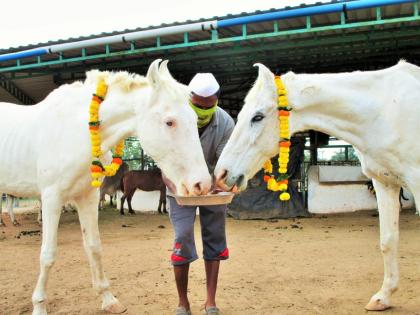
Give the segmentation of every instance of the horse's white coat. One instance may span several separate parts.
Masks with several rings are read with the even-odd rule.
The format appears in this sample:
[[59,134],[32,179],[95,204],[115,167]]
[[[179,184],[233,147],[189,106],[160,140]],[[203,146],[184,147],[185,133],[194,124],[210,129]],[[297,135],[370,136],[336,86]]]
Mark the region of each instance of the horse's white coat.
[[[328,74],[295,74],[290,72],[282,76],[288,95],[289,104],[292,109],[290,120],[291,133],[308,130],[317,130],[344,140],[353,145],[358,152],[364,174],[372,179],[376,190],[380,215],[381,247],[384,259],[384,280],[382,288],[372,298],[366,307],[370,310],[381,310],[389,307],[391,293],[396,290],[398,281],[397,253],[399,204],[398,199],[400,186],[404,186],[413,193],[416,203],[420,204],[420,147],[417,143],[420,132],[420,67],[402,61],[396,65],[387,69],[377,71]],[[224,150],[215,171],[220,185],[231,187],[236,184],[243,190],[246,186],[247,180],[258,171],[266,160],[276,155],[278,151],[278,140],[279,128],[276,110],[277,98],[274,76],[265,66],[259,64],[259,76],[254,86],[246,97],[244,106],[238,117],[238,122],[227,145]],[[262,122],[250,122],[257,113],[264,115]]]
[[48,274],[55,261],[57,244],[57,231],[62,206],[68,202],[77,205],[83,234],[84,245],[91,266],[94,289],[102,296],[102,308],[115,314],[126,310],[112,294],[109,289],[109,284],[104,272],[101,259],[101,245],[98,228],[98,214],[97,207],[99,199],[98,190],[90,186],[90,176],[91,146],[88,128],[89,104],[99,79],[103,78],[108,85],[108,93],[100,108],[102,151],[107,152],[121,140],[129,136],[138,136],[144,149],[156,162],[170,180],[175,183],[180,194],[195,194],[206,193],[210,187],[211,181],[200,145],[196,122],[196,115],[188,105],[189,95],[187,87],[176,82],[170,75],[165,62],[159,67],[159,60],[151,64],[146,78],[124,72],[116,73],[93,71],[88,72],[86,81],[62,86],[54,91],[44,100],[37,105],[25,107],[7,103],[0,103],[0,191],[20,197],[41,196],[43,229],[40,263],[41,270],[32,298],[34,307],[33,314],[46,314],[46,289]]

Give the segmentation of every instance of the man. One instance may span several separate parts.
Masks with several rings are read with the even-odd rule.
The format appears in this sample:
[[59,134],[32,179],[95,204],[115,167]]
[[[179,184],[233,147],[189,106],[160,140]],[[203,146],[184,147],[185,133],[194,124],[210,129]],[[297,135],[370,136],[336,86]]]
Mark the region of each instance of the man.
[[[210,73],[197,73],[189,84],[191,92],[191,98],[190,105],[198,116],[198,129],[203,152],[210,172],[212,175],[218,159],[234,128],[234,121],[224,110],[217,106],[220,92],[220,87],[214,76]],[[192,261],[198,259],[194,238],[194,224],[197,207],[177,205],[175,198],[169,197],[170,218],[175,231],[175,241],[171,261],[174,267],[174,272],[179,298],[179,304],[175,315],[186,315],[191,314],[189,301],[187,295],[189,266]],[[201,230],[203,242],[203,256],[205,263],[207,286],[207,298],[204,306],[205,314],[217,315],[221,312],[216,306],[215,297],[216,293],[220,261],[228,258],[229,253],[227,248],[225,231],[226,205],[218,205],[216,206],[199,206]]]

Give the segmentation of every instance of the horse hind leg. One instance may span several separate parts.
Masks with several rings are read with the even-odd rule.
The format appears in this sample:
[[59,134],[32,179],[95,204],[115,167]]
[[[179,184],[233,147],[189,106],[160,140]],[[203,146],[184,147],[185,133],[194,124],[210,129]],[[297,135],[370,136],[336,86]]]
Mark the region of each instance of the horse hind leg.
[[51,191],[44,193],[42,197],[44,210],[43,211],[43,224],[42,243],[40,257],[40,272],[36,286],[32,296],[33,308],[33,315],[43,315],[47,314],[46,304],[47,298],[46,289],[49,272],[53,266],[56,259],[58,226],[61,213],[61,209],[62,203],[58,196],[59,194],[55,191]]
[[113,204],[113,194],[110,194],[110,205],[112,208]]
[[384,263],[384,279],[380,291],[375,294],[365,308],[371,311],[381,311],[391,307],[390,299],[393,292],[397,290],[399,275],[397,256],[397,251],[399,236],[399,197],[400,187],[392,185],[386,185],[374,180],[374,184],[377,196],[379,214],[380,228],[380,247],[382,252]]
[[3,200],[2,195],[0,192],[0,227],[2,226],[6,226],[4,223],[2,216],[2,198]]
[[132,198],[134,194],[134,192],[130,192],[127,197],[127,201],[129,210],[129,214],[130,214],[134,215],[135,213],[136,212],[132,209],[131,202]]
[[79,217],[82,231],[84,247],[89,261],[93,282],[93,286],[96,291],[102,298],[102,310],[110,313],[117,314],[125,312],[126,308],[114,296],[110,291],[109,287],[110,287],[107,277],[105,275],[102,260],[102,248],[98,225],[98,212],[96,206],[98,199],[96,193],[92,192],[87,196],[83,198],[79,198],[76,202],[79,213]]
[[116,209],[118,209],[117,200],[117,196],[118,196],[116,191],[113,195],[115,203],[114,205]]

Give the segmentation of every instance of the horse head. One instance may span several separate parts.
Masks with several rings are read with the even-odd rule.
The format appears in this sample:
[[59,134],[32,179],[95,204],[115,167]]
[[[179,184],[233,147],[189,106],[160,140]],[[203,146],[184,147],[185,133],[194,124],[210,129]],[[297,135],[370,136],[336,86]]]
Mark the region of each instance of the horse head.
[[150,65],[147,75],[150,91],[147,104],[136,108],[136,133],[145,152],[152,157],[167,178],[175,184],[178,194],[187,195],[194,195],[205,194],[210,190],[211,180],[205,161],[200,142],[197,127],[197,116],[188,104],[190,96],[187,86],[181,84],[174,79],[168,70],[166,60],[159,66],[160,60],[156,60]]
[[261,64],[256,64],[259,69],[258,77],[254,85],[246,96],[243,107],[238,116],[238,121],[230,138],[222,153],[215,169],[216,180],[219,186],[229,189],[236,185],[240,191],[246,188],[248,179],[252,178],[262,167],[265,161],[276,155],[278,151],[278,143],[279,127],[277,115],[277,92],[274,80],[274,75],[268,68]]

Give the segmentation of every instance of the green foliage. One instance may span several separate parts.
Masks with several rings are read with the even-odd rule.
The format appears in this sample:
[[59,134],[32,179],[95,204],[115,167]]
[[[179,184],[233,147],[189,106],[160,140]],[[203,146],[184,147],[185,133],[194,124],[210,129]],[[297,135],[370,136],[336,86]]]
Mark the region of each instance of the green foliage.
[[[140,143],[137,138],[133,137],[125,139],[125,143],[123,159],[129,166],[130,170],[142,170],[142,149]],[[143,155],[144,165],[143,169],[149,169],[155,167],[155,162],[148,156],[145,154]]]

